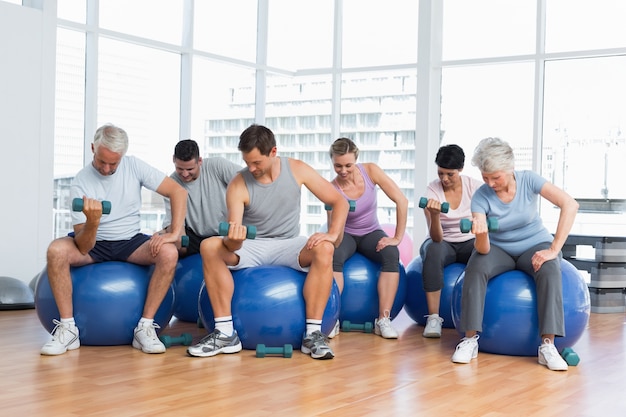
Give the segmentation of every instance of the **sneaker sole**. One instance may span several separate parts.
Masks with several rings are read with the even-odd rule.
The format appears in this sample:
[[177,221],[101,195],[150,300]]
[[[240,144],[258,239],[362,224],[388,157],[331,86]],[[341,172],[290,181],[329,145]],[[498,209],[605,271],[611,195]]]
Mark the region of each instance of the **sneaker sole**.
[[386,339],[398,339],[399,337],[399,335],[389,336],[384,336],[380,331],[376,331],[375,329],[375,334],[382,337]]
[[78,349],[80,346],[79,344],[78,346],[72,347],[68,347],[64,350],[59,352],[54,352],[41,350],[40,353],[41,355],[48,356],[56,356],[61,355],[69,351]]
[[549,369],[555,371],[566,371],[568,370],[568,366],[555,368],[554,367],[550,367],[546,361],[539,358],[538,363],[541,365],[545,366]]
[[132,347],[136,349],[140,350],[144,353],[153,354],[165,353],[166,349],[165,346],[164,346],[158,350],[150,350],[144,349],[142,345],[137,340],[133,340]]
[[441,338],[441,334],[439,333],[423,333],[423,337],[428,338]]
[[303,354],[310,355],[312,358],[317,359],[333,359],[335,354],[331,351],[326,351],[323,355],[319,355],[315,354],[309,349],[303,346],[301,346],[301,351]]
[[227,354],[239,353],[242,349],[242,345],[240,342],[238,345],[222,347],[222,348],[213,351],[205,352],[193,353],[187,348],[187,355],[194,357],[210,357],[215,356],[222,353]]
[[455,359],[453,355],[452,359],[453,364],[454,363],[467,364],[471,362],[471,360],[476,359],[478,355],[477,351],[474,355],[473,353],[472,355],[468,360],[462,359]]
[[478,356],[474,357],[473,357],[468,360],[462,360],[456,359],[456,361],[453,357],[452,362],[455,363],[464,364],[468,364],[472,361],[471,360],[476,358]]

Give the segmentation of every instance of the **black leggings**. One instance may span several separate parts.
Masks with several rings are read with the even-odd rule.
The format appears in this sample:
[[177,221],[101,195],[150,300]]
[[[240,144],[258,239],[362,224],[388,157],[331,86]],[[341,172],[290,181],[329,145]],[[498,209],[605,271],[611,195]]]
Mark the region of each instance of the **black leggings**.
[[361,236],[355,236],[345,233],[342,241],[339,247],[335,249],[333,260],[333,272],[343,272],[343,266],[346,260],[356,252],[360,253],[372,261],[382,264],[381,272],[399,272],[399,251],[397,246],[387,246],[382,250],[377,253],[376,247],[379,240],[387,235],[383,230],[376,230],[368,234]]

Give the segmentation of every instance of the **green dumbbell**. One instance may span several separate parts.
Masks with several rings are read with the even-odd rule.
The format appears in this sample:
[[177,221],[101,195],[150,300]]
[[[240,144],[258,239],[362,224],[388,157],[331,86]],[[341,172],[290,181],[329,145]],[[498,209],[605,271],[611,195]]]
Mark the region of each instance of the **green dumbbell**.
[[173,337],[166,335],[162,335],[158,337],[167,349],[174,344],[181,344],[185,346],[190,346],[192,342],[192,337],[190,333],[184,333],[177,337]]
[[[230,225],[229,223],[225,222],[220,222],[218,231],[220,236],[227,236],[229,231]],[[247,239],[255,239],[257,231],[256,226],[249,225],[251,226],[246,226],[247,229],[246,236]]]
[[362,331],[366,333],[372,333],[373,331],[373,326],[372,322],[366,322],[362,324],[354,323],[349,322],[351,321],[344,320],[342,323],[342,329],[341,327],[342,332],[358,331]]
[[190,236],[184,235],[182,236],[181,237],[181,247],[188,247],[189,245],[189,237]]
[[561,355],[566,362],[569,366],[577,366],[580,361],[580,359],[578,355],[571,347],[567,347],[562,350]]
[[[461,219],[460,224],[460,229],[462,233],[467,233],[471,231],[472,227],[472,221],[468,219]],[[487,218],[487,223],[488,231],[492,232],[498,230],[499,226],[497,218]]]
[[291,344],[286,344],[282,347],[268,347],[263,344],[257,344],[256,349],[256,358],[263,358],[269,354],[280,355],[286,358],[291,358],[293,353],[293,348]]
[[[349,210],[350,212],[354,212],[356,208],[356,201],[354,200],[348,200],[349,204]],[[325,210],[328,211],[332,210],[332,206],[328,205],[325,205]]]
[[[72,202],[72,210],[77,212],[78,211],[82,211],[83,209],[84,203],[83,199],[79,198],[74,198]],[[102,213],[105,214],[110,214],[111,210],[111,205],[110,201],[105,200],[101,202],[102,204]]]
[[[418,206],[423,209],[424,208],[427,206],[428,200],[426,197],[421,197]],[[441,212],[444,213],[448,213],[449,209],[449,204],[448,202],[445,202],[441,203]]]

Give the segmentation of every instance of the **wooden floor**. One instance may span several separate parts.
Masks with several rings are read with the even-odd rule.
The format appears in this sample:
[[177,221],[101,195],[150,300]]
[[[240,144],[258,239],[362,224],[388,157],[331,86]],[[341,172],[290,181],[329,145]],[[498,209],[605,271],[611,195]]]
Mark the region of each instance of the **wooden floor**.
[[[40,357],[39,350],[49,337],[41,325],[34,310],[0,311],[0,328],[3,338],[0,348],[0,416],[213,416],[542,416],[623,416],[626,412],[626,335],[624,314],[592,314],[586,331],[574,348],[581,358],[580,364],[566,372],[553,372],[537,364],[536,357],[513,357],[480,353],[478,359],[467,365],[452,364],[450,358],[459,337],[454,329],[445,329],[442,339],[426,339],[421,336],[422,329],[403,312],[393,322],[402,334],[399,340],[385,340],[372,334],[342,333],[331,342],[337,358],[318,362],[298,352],[290,359],[275,357],[255,358],[253,350],[207,358],[191,358],[186,355],[184,346],[173,346],[164,354],[150,356],[128,346],[104,347],[84,347],[57,357]],[[189,331],[197,341],[205,332],[193,324],[174,320],[163,333],[176,336]]]

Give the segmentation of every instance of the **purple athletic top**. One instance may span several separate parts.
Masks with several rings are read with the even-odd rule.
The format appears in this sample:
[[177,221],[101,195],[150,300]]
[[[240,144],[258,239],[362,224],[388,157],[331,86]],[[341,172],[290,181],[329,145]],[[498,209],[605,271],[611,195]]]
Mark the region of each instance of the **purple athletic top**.
[[[348,213],[344,231],[352,236],[363,236],[375,230],[381,230],[377,215],[377,192],[376,187],[361,164],[356,165],[360,171],[364,179],[365,185],[365,189],[363,193],[359,198],[355,200],[356,204],[355,211]],[[332,183],[347,200],[352,200],[345,195],[335,181]]]

